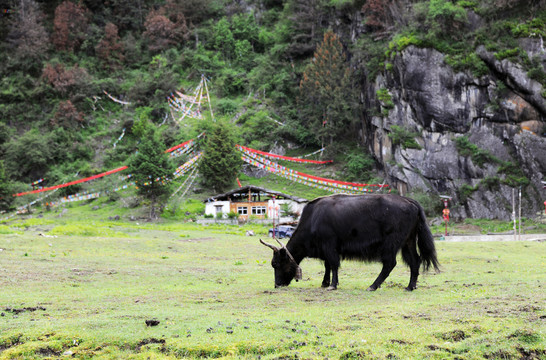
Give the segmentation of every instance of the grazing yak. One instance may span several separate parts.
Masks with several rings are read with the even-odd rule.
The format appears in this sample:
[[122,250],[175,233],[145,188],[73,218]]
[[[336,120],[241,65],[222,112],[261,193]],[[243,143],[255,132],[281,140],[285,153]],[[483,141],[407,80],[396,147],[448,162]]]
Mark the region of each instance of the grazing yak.
[[[426,223],[424,211],[420,204],[412,199],[392,194],[374,195],[335,195],[318,198],[307,204],[302,213],[299,224],[285,247],[279,240],[280,247],[266,243],[260,239],[261,243],[274,251],[272,262],[275,274],[275,287],[288,286],[293,279],[301,280],[300,262],[306,257],[324,260],[325,271],[322,286],[334,291],[338,285],[338,270],[341,259],[382,262],[383,266],[379,276],[367,290],[374,291],[379,288],[395,266],[397,253],[401,250],[403,260],[410,268],[411,272],[409,284],[405,290],[415,290],[421,263],[426,271],[431,265],[438,271],[439,265],[432,235]],[[332,276],[330,283],[330,271]]]

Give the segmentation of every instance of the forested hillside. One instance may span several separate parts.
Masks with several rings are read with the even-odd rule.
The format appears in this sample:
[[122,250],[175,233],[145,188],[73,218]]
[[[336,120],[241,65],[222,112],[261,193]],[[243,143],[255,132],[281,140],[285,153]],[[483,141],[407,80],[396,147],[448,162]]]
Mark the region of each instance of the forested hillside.
[[[546,35],[546,2],[542,0],[246,0],[113,0],[51,1],[17,0],[2,2],[0,69],[0,188],[3,210],[24,204],[24,199],[11,199],[8,194],[29,190],[29,184],[44,178],[49,186],[135,163],[135,152],[144,139],[156,139],[151,148],[175,146],[223,123],[230,141],[261,150],[300,148],[310,152],[325,147],[324,157],[334,158],[339,166],[330,174],[341,180],[363,182],[385,182],[401,193],[417,194],[439,207],[438,194],[452,195],[459,217],[506,217],[510,210],[505,198],[496,195],[522,186],[529,217],[535,214],[541,204],[540,182],[546,173],[545,106],[546,89],[545,54],[542,40]],[[168,98],[175,92],[191,94],[203,78],[207,80],[211,106],[203,107],[202,119],[175,119]],[[61,195],[79,192],[78,185],[62,189]],[[239,168],[228,169],[233,182]]]

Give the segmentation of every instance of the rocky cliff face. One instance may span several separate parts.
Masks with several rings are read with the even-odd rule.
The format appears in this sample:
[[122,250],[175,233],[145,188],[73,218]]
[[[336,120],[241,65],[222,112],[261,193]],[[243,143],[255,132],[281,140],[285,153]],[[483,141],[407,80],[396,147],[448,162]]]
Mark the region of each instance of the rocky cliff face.
[[[541,84],[529,78],[520,66],[507,60],[499,61],[482,47],[477,53],[491,71],[489,75],[477,78],[467,73],[456,73],[444,61],[444,55],[434,50],[409,46],[395,58],[392,69],[377,77],[364,91],[364,95],[376,108],[376,115],[366,118],[369,148],[383,166],[386,179],[403,194],[410,191],[423,190],[432,196],[447,195],[453,198],[451,203],[452,215],[457,218],[487,218],[510,219],[512,211],[512,189],[522,187],[522,216],[534,217],[542,208],[545,195],[541,182],[546,180],[546,101],[542,95],[544,90]],[[540,40],[526,39],[519,44],[531,56],[538,56],[546,65],[546,55]],[[419,146],[407,146],[391,137],[395,130],[418,134],[416,138]],[[387,91],[391,101],[387,104],[376,95]]]

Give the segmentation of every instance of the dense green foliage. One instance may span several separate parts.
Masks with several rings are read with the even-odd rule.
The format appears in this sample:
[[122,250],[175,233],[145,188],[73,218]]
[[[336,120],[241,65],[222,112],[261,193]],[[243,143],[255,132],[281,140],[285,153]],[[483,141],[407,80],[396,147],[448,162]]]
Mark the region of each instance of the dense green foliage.
[[[210,93],[214,116],[233,127],[230,131],[245,144],[265,151],[276,143],[290,142],[305,146],[329,145],[329,157],[343,154],[339,142],[359,150],[369,115],[378,115],[374,106],[366,106],[372,100],[359,97],[357,90],[383,72],[392,71],[395,56],[408,46],[432,47],[446,54],[446,63],[458,71],[470,71],[479,77],[490,71],[476,54],[477,47],[483,45],[500,59],[508,59],[520,63],[531,78],[545,84],[546,74],[539,60],[530,58],[518,45],[518,37],[545,37],[546,12],[543,0],[427,1],[395,0],[253,0],[242,3],[231,0],[203,0],[73,1],[40,2],[33,0],[9,0],[0,24],[0,153],[5,163],[6,181],[23,190],[36,179],[46,177],[51,184],[73,176],[90,175],[126,164],[141,139],[133,124],[145,118],[155,125],[167,147],[192,138],[206,126],[195,120],[174,121],[166,99],[175,89],[190,95],[203,73],[210,81]],[[386,116],[394,105],[386,88],[376,94],[380,115]],[[469,11],[477,13],[484,23],[477,27],[472,26]],[[404,140],[406,134],[399,132],[392,136],[400,137],[400,146],[415,147]],[[341,163],[355,160],[340,156]],[[125,103],[113,102],[107,94]],[[361,173],[372,178],[371,171]]]
[[10,183],[7,178],[5,171],[4,162],[0,160],[0,211],[7,211],[11,209],[13,202],[14,198],[12,196],[12,188]]

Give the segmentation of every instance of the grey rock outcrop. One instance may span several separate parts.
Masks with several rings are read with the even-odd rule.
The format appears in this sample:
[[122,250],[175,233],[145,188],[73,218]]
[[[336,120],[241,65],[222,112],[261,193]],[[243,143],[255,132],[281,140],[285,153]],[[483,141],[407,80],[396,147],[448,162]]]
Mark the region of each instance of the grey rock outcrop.
[[[452,196],[452,215],[456,218],[487,218],[510,219],[512,211],[512,188],[523,186],[522,213],[526,216],[533,216],[541,209],[544,195],[540,181],[546,179],[546,139],[545,134],[546,101],[542,96],[544,89],[541,84],[529,78],[522,67],[507,60],[499,61],[483,47],[477,50],[478,55],[490,69],[490,75],[477,78],[468,73],[456,72],[444,62],[444,55],[436,50],[409,46],[394,58],[392,70],[378,76],[373,84],[368,85],[366,97],[376,99],[378,90],[388,90],[394,106],[387,107],[378,100],[371,103],[376,105],[376,115],[367,119],[367,137],[370,149],[382,165],[388,180],[401,194],[419,190],[437,196],[441,194]],[[395,125],[410,132],[419,134],[416,139],[421,149],[406,148],[389,137]],[[528,39],[522,44],[546,59],[535,41]],[[460,150],[462,137],[467,139],[471,147],[467,152]],[[503,91],[498,90],[501,82]]]

